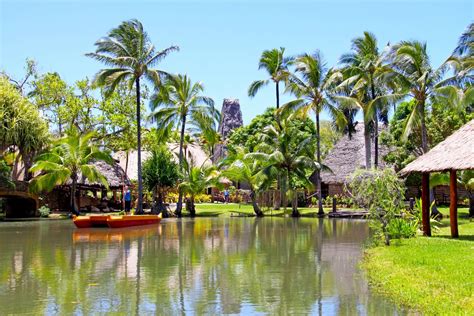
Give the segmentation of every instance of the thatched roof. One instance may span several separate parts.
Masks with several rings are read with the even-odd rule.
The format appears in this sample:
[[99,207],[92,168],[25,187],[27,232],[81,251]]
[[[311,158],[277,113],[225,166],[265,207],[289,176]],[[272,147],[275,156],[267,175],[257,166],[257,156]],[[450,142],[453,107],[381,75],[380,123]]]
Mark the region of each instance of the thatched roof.
[[[350,175],[358,168],[365,168],[365,152],[364,129],[364,124],[360,122],[356,126],[356,130],[351,139],[349,139],[348,135],[344,135],[334,146],[322,163],[328,167],[333,172],[325,171],[321,173],[322,182],[328,184],[341,184],[345,183]],[[384,168],[388,166],[382,159],[388,152],[388,148],[385,146],[379,143],[379,167]],[[372,157],[372,165],[374,161],[375,146],[372,139],[371,145]],[[383,125],[379,125],[379,132],[383,129]]]
[[474,120],[471,120],[457,131],[433,148],[428,152],[406,166],[401,172],[403,174],[414,172],[434,172],[452,170],[463,170],[474,169]]
[[[137,151],[133,151],[129,152],[128,159],[128,168],[127,165],[127,156],[125,151],[121,151],[114,154],[113,157],[118,160],[120,165],[124,170],[127,169],[127,174],[130,179],[135,180],[138,178],[137,165],[138,159],[137,155]],[[199,166],[212,163],[208,156],[200,146],[194,145],[189,145],[187,149],[187,157],[188,161],[192,160],[194,165]],[[172,143],[166,145],[174,154],[175,161],[178,162],[179,146],[176,144],[170,144]],[[147,151],[141,151],[141,159],[143,163],[146,160],[151,156],[151,152]]]
[[[97,161],[92,163],[104,177],[105,175],[110,188],[117,188],[123,185],[130,185],[131,183],[125,172],[122,168],[117,162],[112,165],[110,165],[103,161]],[[79,174],[78,179],[78,185],[83,186],[98,187],[102,187],[102,183],[91,183],[86,179],[83,178],[81,174]],[[66,185],[70,185],[72,181],[68,181]]]

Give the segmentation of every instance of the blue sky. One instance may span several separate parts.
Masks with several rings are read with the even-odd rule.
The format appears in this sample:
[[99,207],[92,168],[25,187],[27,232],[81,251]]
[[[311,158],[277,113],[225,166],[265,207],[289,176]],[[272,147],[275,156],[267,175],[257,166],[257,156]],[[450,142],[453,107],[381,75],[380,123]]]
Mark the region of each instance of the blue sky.
[[[474,1],[448,0],[427,1],[417,0],[407,1],[274,1],[146,1],[54,1],[0,0],[0,69],[16,77],[22,77],[25,58],[37,60],[40,72],[55,71],[71,84],[75,81],[87,77],[92,78],[101,67],[99,63],[83,55],[94,50],[94,42],[124,20],[136,18],[142,21],[154,44],[160,49],[173,44],[180,46],[181,51],[171,55],[158,66],[162,69],[174,73],[186,73],[195,81],[202,81],[206,88],[206,94],[214,98],[219,109],[224,98],[239,98],[245,122],[274,104],[274,89],[269,85],[253,99],[247,98],[247,88],[253,80],[265,78],[266,74],[257,69],[259,56],[263,50],[278,47],[285,47],[289,55],[320,49],[330,67],[335,65],[340,55],[350,49],[350,40],[366,30],[375,33],[381,46],[401,40],[416,39],[426,41],[433,63],[438,66],[453,50],[460,34],[474,18]],[[290,100],[285,96],[282,101]]]

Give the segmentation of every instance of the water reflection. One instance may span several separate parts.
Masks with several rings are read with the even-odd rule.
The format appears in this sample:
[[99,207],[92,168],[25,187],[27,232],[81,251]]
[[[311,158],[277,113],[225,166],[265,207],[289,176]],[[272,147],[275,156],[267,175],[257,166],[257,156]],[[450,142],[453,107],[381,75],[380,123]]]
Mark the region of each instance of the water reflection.
[[200,218],[195,220],[163,220],[161,225],[117,230],[99,229],[76,230],[70,222],[2,223],[0,231],[0,313],[80,314],[118,312],[139,315],[150,313],[171,315],[188,314],[246,314],[250,313],[343,315],[368,314],[395,314],[395,308],[383,300],[370,294],[366,283],[357,268],[362,246],[369,233],[366,222],[322,219],[292,219]]

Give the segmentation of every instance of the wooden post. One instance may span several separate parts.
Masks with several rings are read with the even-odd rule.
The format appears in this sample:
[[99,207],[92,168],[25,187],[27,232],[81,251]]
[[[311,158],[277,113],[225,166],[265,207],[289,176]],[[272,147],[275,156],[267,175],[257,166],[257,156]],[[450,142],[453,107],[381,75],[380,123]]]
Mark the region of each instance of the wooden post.
[[427,236],[431,236],[430,219],[430,208],[429,187],[429,173],[422,173],[422,217],[423,231],[423,235]]
[[332,202],[332,212],[335,213],[337,212],[337,202],[335,197],[333,197]]
[[450,170],[450,221],[451,235],[454,239],[459,237],[458,229],[457,212],[457,202],[458,198],[457,193],[457,179],[456,170]]
[[409,208],[412,212],[414,209],[414,200],[415,199],[411,198],[409,200]]

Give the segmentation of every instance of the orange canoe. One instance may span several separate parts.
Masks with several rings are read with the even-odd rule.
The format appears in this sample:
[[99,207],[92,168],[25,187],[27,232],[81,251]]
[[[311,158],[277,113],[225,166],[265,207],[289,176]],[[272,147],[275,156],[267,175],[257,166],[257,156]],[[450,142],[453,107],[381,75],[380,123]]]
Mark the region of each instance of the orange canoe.
[[107,219],[107,225],[111,228],[118,228],[143,225],[158,224],[161,219],[161,215],[126,215],[122,216],[109,216]]
[[109,215],[94,215],[90,216],[74,216],[73,219],[74,224],[79,228],[101,227],[108,227],[107,220],[109,217]]

